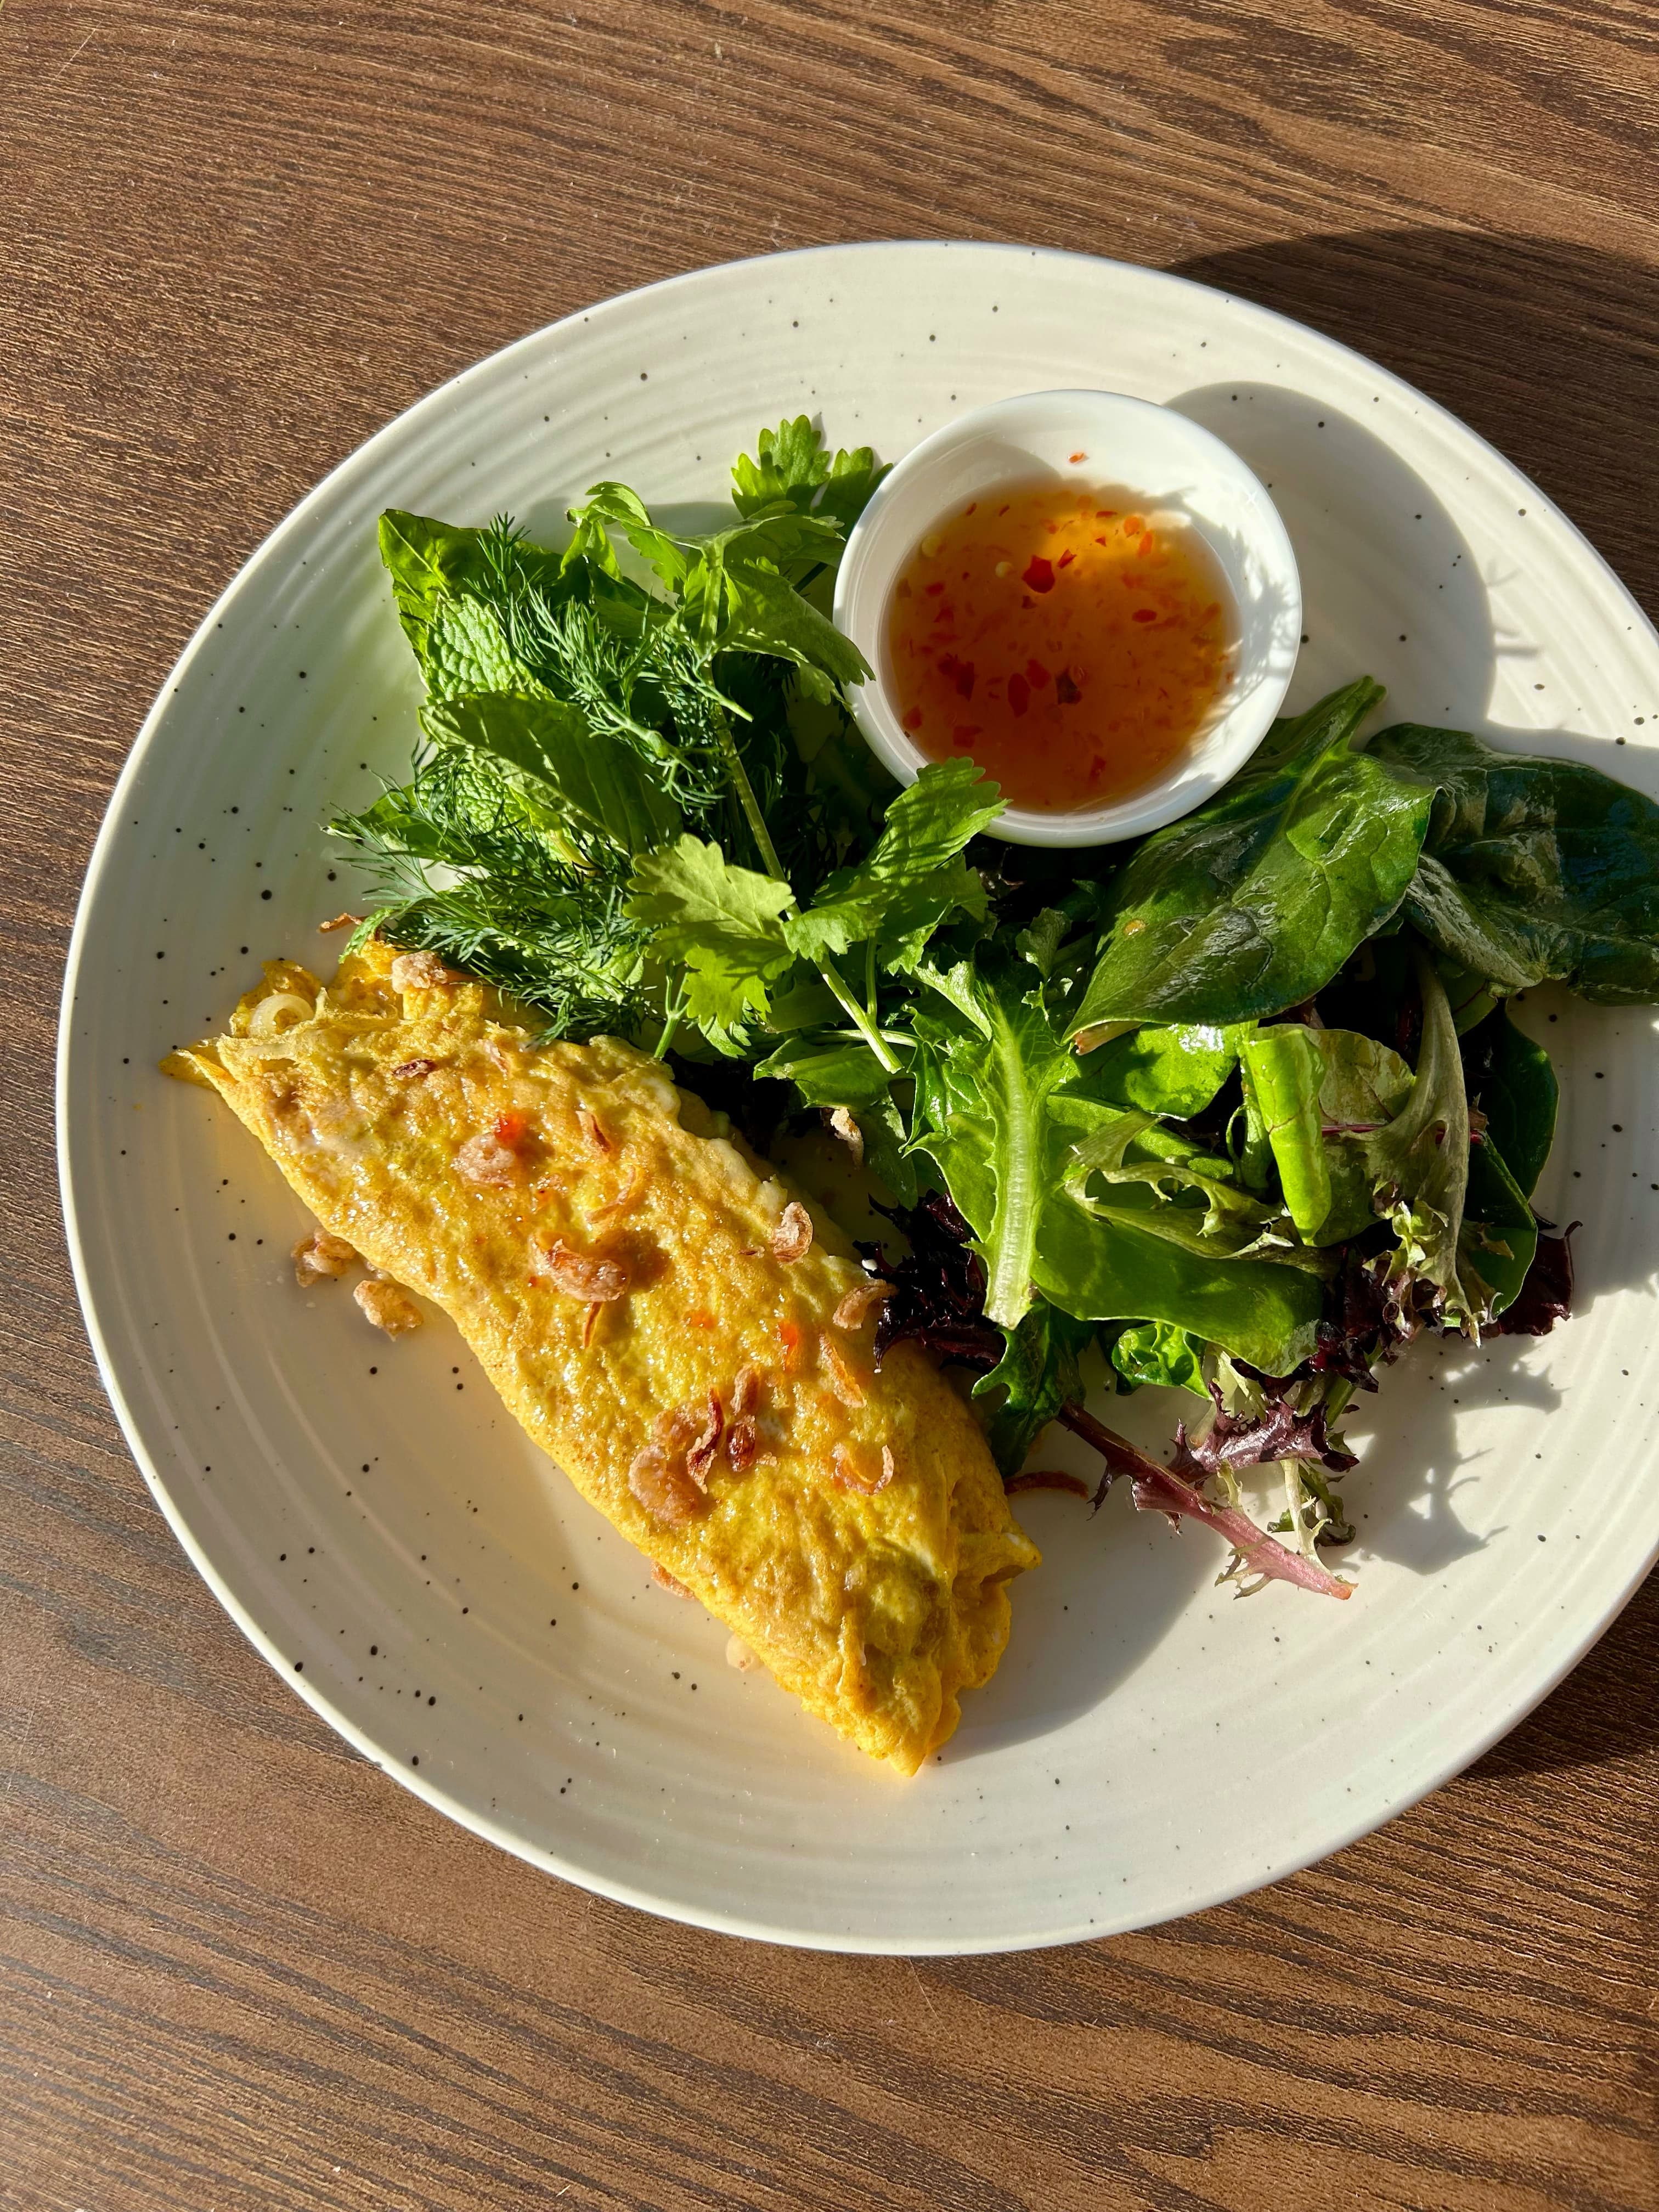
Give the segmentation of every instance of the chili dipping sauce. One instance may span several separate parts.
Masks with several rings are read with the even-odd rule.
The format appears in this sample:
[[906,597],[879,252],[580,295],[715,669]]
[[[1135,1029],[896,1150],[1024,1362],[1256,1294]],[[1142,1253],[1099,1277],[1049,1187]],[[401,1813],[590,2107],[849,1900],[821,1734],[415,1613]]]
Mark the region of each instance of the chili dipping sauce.
[[994,491],[945,516],[924,537],[897,577],[887,614],[886,649],[894,702],[905,731],[931,759],[973,758],[1000,784],[1011,806],[1058,812],[1092,809],[1129,797],[1161,775],[1205,728],[1234,675],[1237,611],[1215,558],[1194,528],[1135,507],[1129,494],[1048,484]]

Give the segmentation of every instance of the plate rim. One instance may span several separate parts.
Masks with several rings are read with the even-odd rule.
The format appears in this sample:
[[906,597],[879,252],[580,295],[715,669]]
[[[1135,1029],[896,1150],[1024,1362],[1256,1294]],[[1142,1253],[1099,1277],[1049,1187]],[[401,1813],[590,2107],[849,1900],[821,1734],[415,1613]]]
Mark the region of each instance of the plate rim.
[[81,972],[88,957],[90,915],[118,842],[120,818],[184,672],[206,647],[223,611],[365,453],[400,433],[470,378],[599,314],[762,267],[892,253],[961,254],[988,259],[1012,254],[1058,264],[1079,263],[1198,294],[1352,362],[1492,458],[1568,537],[1621,600],[1632,624],[1659,654],[1659,631],[1609,562],[1553,498],[1484,434],[1408,380],[1313,325],[1193,276],[1113,257],[1009,240],[899,238],[836,241],[702,264],[577,307],[470,362],[388,418],[325,472],[249,552],[216,596],[161,683],[111,789],[77,896],[60,993],[54,1067],[54,1142],[64,1236],[81,1315],[101,1382],[131,1455],[173,1535],[217,1602],[283,1683],[385,1777],[481,1839],[579,1888],[681,1925],[787,1948],[848,1955],[919,1957],[991,1956],[1098,1941],[1182,1919],[1272,1886],[1380,1831],[1465,1771],[1534,1711],[1613,1625],[1659,1561],[1659,1538],[1594,1620],[1569,1637],[1567,1650],[1530,1675],[1499,1719],[1409,1789],[1378,1818],[1360,1816],[1305,1850],[1292,1848],[1263,1870],[1223,1881],[1168,1909],[1100,1925],[1098,1921],[982,1937],[965,1935],[913,1939],[781,1927],[666,1899],[514,1833],[484,1812],[387,1759],[384,1748],[292,1667],[209,1559],[160,1473],[116,1371],[82,1238],[70,1128],[77,1074],[73,1021]]

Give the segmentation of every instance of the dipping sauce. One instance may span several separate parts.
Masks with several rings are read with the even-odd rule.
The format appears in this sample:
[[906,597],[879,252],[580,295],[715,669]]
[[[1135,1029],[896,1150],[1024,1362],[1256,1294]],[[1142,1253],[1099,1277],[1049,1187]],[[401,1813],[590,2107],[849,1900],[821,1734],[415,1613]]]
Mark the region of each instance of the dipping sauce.
[[1127,494],[1054,484],[994,492],[945,516],[927,534],[898,576],[887,615],[887,648],[895,703],[904,730],[935,761],[969,757],[981,764],[1015,807],[1065,813],[1115,803],[1153,782],[1200,733],[1233,677],[1236,610],[1215,559],[1194,528],[1136,507]]

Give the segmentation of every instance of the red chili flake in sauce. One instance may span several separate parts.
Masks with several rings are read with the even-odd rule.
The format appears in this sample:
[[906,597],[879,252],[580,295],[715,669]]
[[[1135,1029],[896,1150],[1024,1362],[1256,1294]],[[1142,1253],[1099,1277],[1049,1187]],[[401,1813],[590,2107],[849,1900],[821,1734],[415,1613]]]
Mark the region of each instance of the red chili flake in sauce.
[[517,1147],[524,1140],[527,1127],[525,1116],[520,1113],[506,1112],[498,1116],[495,1124],[494,1133],[497,1141],[509,1149]]
[[[1035,485],[942,517],[897,580],[886,619],[893,707],[920,751],[942,761],[969,757],[998,781],[1012,805],[1059,811],[1128,795],[1183,754],[1231,678],[1237,614],[1204,542],[1191,528],[1108,503],[1133,495],[1076,481]],[[967,702],[976,720],[959,721]]]
[[1072,465],[1082,463],[1088,458],[1085,452],[1075,452],[1069,456]]

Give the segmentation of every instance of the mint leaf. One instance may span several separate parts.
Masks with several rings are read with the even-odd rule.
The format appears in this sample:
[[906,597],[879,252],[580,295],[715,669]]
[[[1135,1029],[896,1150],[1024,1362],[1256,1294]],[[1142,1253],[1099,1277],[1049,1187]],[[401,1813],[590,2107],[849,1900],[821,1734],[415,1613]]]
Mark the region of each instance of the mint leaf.
[[718,845],[685,835],[635,861],[625,913],[653,930],[653,951],[661,960],[684,965],[688,1014],[701,1026],[725,1029],[766,1015],[769,984],[794,963],[780,922],[793,897],[787,886],[760,873],[729,865]]
[[855,944],[874,939],[884,964],[905,973],[916,968],[930,939],[948,915],[958,910],[978,921],[986,914],[986,895],[980,877],[958,858],[965,845],[1004,811],[1000,790],[972,761],[931,764],[890,802],[882,835],[866,860],[855,868],[840,870],[826,879],[811,908],[785,924],[790,943],[805,957],[844,952]]
[[727,558],[724,573],[725,613],[714,638],[714,650],[767,653],[793,662],[802,672],[811,696],[827,699],[839,687],[867,680],[872,672],[860,649],[775,568],[757,560]]
[[550,831],[570,830],[578,841],[595,834],[625,854],[647,853],[680,827],[680,811],[650,775],[640,753],[622,740],[593,731],[579,708],[548,697],[501,692],[464,696],[428,705],[422,725],[434,743],[460,744],[515,770]]

